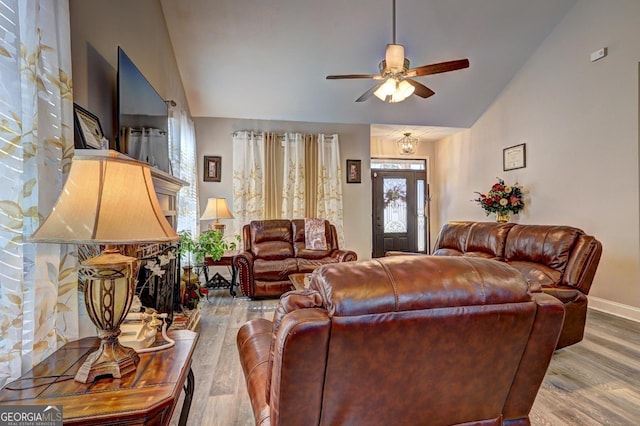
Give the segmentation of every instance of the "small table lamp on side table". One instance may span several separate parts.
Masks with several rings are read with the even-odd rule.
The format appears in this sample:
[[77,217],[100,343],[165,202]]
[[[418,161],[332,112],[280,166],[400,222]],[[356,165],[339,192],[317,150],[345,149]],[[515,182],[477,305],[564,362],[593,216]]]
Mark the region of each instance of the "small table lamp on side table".
[[157,198],[148,164],[133,160],[114,151],[88,150],[76,150],[66,182],[53,210],[28,241],[39,243],[80,244],[102,244],[107,246],[101,254],[82,263],[81,270],[85,278],[84,294],[88,315],[99,330],[100,348],[88,356],[76,374],[75,380],[84,383],[91,382],[100,376],[109,375],[118,378],[135,371],[139,358],[135,350],[121,345],[118,340],[121,324],[129,310],[135,291],[139,262],[137,258],[122,255],[114,245],[168,242],[177,241],[179,237],[165,218]]
[[200,218],[201,221],[215,220],[214,223],[209,225],[209,229],[213,229],[221,231],[224,235],[225,224],[219,222],[219,219],[233,219],[234,217],[229,209],[225,198],[209,198],[205,210]]

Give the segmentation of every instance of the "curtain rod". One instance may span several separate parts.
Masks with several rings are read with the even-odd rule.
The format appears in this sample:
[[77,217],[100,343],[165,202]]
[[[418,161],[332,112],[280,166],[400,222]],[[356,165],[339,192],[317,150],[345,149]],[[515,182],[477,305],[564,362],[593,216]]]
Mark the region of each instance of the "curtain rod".
[[284,138],[287,133],[302,134],[315,134],[332,137],[333,135],[337,135],[338,133],[337,132],[328,134],[326,133],[314,133],[292,132],[275,132],[259,131],[244,130],[240,131],[236,131],[231,133],[232,136],[236,136],[237,134],[241,132],[245,132],[257,134],[268,133],[274,133],[277,137],[282,138]]
[[130,129],[130,132],[133,134],[140,134],[146,131],[153,130],[158,130],[160,134],[164,135],[168,133],[164,130],[155,128],[122,128],[125,129]]

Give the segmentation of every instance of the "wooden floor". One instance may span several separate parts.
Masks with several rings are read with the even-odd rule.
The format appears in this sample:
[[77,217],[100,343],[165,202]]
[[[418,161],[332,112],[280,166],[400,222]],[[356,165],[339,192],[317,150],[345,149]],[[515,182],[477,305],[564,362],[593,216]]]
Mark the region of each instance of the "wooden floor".
[[[640,425],[640,324],[595,311],[589,311],[585,336],[582,342],[556,352],[530,415],[532,425]],[[253,425],[254,421],[236,349],[236,335],[240,326],[249,319],[262,317],[271,319],[278,300],[254,301],[241,297],[232,299],[227,291],[211,291],[210,301],[203,300],[201,310],[200,338],[193,361],[193,370],[195,374],[195,393],[188,421],[188,425]],[[177,424],[175,414],[172,424]]]

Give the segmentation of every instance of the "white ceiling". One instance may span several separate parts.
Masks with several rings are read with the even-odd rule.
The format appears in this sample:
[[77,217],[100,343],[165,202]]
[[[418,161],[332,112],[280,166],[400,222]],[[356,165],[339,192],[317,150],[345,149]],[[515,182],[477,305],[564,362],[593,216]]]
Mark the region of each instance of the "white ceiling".
[[371,132],[423,132],[433,135],[444,130],[420,128],[435,126],[449,128],[448,132],[471,126],[488,107],[550,32],[577,0],[397,0],[397,43],[403,44],[412,67],[467,57],[471,63],[468,69],[416,78],[437,93],[426,100],[413,96],[400,104],[386,104],[373,97],[366,102],[356,103],[357,98],[374,84],[374,80],[325,80],[326,74],[375,74],[384,55],[386,43],[392,43],[392,0],[259,0],[161,0],[169,33],[192,115],[196,117],[225,117],[273,120],[338,123],[379,124]]

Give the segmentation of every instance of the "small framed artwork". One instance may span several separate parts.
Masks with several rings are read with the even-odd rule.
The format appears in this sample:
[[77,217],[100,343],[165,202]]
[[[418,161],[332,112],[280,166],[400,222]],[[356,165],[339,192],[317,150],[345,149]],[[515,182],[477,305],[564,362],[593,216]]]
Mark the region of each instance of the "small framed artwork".
[[526,144],[521,144],[510,147],[503,149],[503,170],[506,171],[522,168],[526,167]]
[[100,149],[102,145],[102,141],[104,136],[98,117],[78,105],[74,103],[74,147],[80,149]]
[[347,183],[361,183],[361,160],[346,160],[347,176]]
[[204,181],[217,182],[221,182],[221,156],[204,156]]

